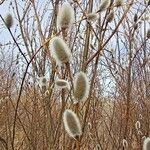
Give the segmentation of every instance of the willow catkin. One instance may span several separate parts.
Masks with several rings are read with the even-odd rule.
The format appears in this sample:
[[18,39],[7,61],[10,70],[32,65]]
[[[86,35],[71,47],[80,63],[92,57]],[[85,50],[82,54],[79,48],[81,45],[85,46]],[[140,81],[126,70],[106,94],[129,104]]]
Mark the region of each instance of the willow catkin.
[[69,85],[68,81],[61,79],[57,79],[55,82],[56,87],[57,87],[61,89],[68,88],[69,90]]
[[58,27],[61,29],[65,29],[70,27],[74,22],[75,18],[74,14],[74,10],[68,2],[65,2],[61,7],[58,13],[57,20]]
[[110,0],[103,0],[100,5],[99,10],[99,12],[101,12],[105,10],[109,7],[110,3]]
[[150,36],[150,29],[148,29],[147,32],[147,37],[149,40]]
[[69,135],[70,136],[74,138],[76,138],[76,136],[80,136],[82,134],[81,125],[79,119],[75,113],[71,110],[70,109],[66,109],[63,115],[63,120],[64,126],[66,131]]
[[141,125],[140,121],[137,121],[135,124],[136,131],[137,129],[138,131],[141,127]]
[[150,3],[150,0],[148,0],[147,6],[148,5],[149,7]]
[[98,14],[96,13],[90,13],[86,15],[88,21],[94,21],[98,19]]
[[87,77],[85,73],[81,71],[82,72],[77,73],[77,74],[74,81],[74,94],[73,92],[74,96],[74,97],[76,101],[80,101],[84,100],[88,97],[89,91],[89,82]]
[[118,8],[119,7],[123,5],[123,0],[115,0],[115,4]]
[[145,139],[143,145],[143,150],[150,150],[150,137],[149,137]]
[[53,57],[56,61],[59,65],[60,64],[64,63],[69,62],[69,61],[71,58],[71,51],[67,45],[64,41],[64,40],[58,37],[54,37],[51,41],[50,43],[50,47],[51,53]]
[[6,28],[11,28],[13,24],[13,18],[11,14],[7,14],[4,20],[5,20],[5,25],[8,27]]
[[114,16],[114,12],[112,11],[108,14],[107,18],[107,22],[111,22],[113,20]]

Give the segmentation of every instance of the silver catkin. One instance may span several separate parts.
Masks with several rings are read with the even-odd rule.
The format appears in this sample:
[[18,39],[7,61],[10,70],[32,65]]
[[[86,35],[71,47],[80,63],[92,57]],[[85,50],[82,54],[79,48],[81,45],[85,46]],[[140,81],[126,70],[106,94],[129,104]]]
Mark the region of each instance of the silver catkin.
[[51,53],[53,57],[56,61],[59,65],[60,64],[64,63],[69,62],[69,61],[71,58],[71,51],[67,45],[64,40],[58,37],[54,37],[51,41],[50,43],[50,47]]
[[86,15],[87,19],[87,20],[91,22],[92,21],[94,21],[98,19],[98,14],[96,13],[90,13]]
[[5,25],[9,28],[11,28],[13,24],[13,18],[11,14],[7,14],[4,20],[5,20]]
[[79,119],[75,113],[71,110],[70,109],[66,109],[63,115],[63,120],[64,126],[66,131],[69,135],[70,136],[74,138],[77,136],[80,136],[82,134],[81,125]]
[[57,87],[61,89],[68,88],[69,90],[69,85],[68,81],[61,79],[57,79],[55,82],[56,87]]
[[65,29],[71,27],[71,26],[74,22],[75,18],[74,14],[74,10],[68,2],[65,2],[61,7],[59,10],[57,18],[57,23],[59,28],[61,29]]
[[99,8],[99,12],[105,11],[109,6],[110,4],[110,0],[103,0],[101,3]]
[[85,73],[81,71],[82,72],[77,73],[74,81],[74,94],[73,92],[74,96],[74,97],[76,101],[80,101],[84,100],[88,97],[89,91],[89,82],[87,77]]
[[150,150],[150,137],[146,137],[148,138],[145,138],[143,145],[143,150]]
[[115,0],[115,4],[118,8],[119,7],[123,5],[123,0]]

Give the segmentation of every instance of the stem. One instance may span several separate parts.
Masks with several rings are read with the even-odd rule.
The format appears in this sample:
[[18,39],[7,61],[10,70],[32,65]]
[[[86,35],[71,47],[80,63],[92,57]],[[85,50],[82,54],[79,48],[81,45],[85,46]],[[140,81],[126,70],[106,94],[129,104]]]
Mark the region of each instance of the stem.
[[76,149],[79,150],[80,150],[80,140],[78,136],[76,139]]

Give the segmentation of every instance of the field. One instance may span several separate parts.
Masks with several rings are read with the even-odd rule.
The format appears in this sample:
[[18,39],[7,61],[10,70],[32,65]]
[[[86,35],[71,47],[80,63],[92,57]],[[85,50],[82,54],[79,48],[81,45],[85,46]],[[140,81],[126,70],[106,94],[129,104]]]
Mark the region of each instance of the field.
[[62,0],[30,0],[26,1],[20,0],[1,0],[0,3],[0,150],[143,150],[150,150],[150,63],[150,1],[132,0],[70,0],[66,1]]

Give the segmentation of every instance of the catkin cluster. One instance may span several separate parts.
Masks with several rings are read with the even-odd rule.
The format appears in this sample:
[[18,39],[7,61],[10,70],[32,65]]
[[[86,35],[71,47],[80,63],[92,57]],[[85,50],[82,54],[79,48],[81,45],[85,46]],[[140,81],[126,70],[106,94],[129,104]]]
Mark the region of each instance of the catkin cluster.
[[13,18],[11,14],[7,14],[5,18],[5,25],[8,27],[6,28],[11,28],[13,24]]
[[[61,64],[62,65],[67,64],[71,61],[72,55],[71,51],[67,44],[65,40],[57,36],[50,41],[50,49],[52,57],[54,58],[57,64]],[[64,126],[66,131],[71,137],[76,138],[76,137],[81,135],[82,133],[81,125],[78,116],[72,110],[68,109],[66,109],[63,114],[63,120]],[[78,101],[78,102],[86,99],[89,93],[89,82],[87,77],[85,73],[81,71],[76,74],[73,85],[72,85],[74,90],[73,91],[73,95],[75,100]],[[74,11],[72,7],[71,7],[69,3],[64,3],[61,7],[59,11],[57,19],[57,23],[60,29],[61,31],[62,29],[62,34],[63,36],[63,31],[65,31],[65,29],[70,28],[74,21]],[[69,82],[63,79],[57,79],[55,82],[55,86],[56,86],[61,89],[68,88],[69,88]],[[87,16],[87,20],[90,21],[97,19],[97,15],[96,13],[94,14],[88,14]]]

